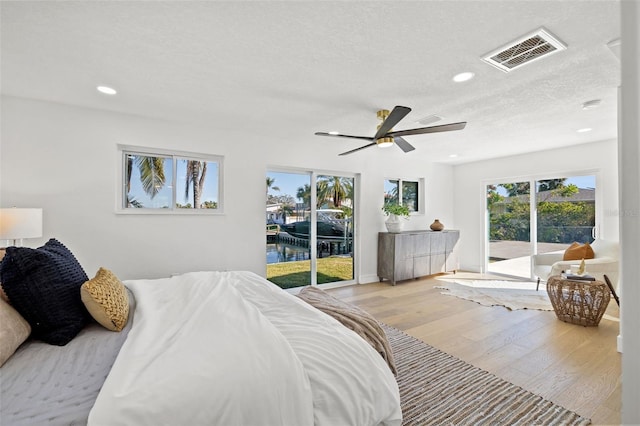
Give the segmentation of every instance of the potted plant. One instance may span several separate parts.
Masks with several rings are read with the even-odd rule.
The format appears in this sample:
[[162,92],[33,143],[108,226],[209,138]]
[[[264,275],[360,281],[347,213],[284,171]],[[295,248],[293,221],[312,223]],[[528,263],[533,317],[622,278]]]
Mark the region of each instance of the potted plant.
[[393,203],[387,203],[383,205],[382,209],[384,213],[388,218],[385,224],[387,228],[388,232],[396,233],[402,231],[402,223],[400,220],[400,218],[408,219],[409,215],[409,210],[407,206],[391,202]]

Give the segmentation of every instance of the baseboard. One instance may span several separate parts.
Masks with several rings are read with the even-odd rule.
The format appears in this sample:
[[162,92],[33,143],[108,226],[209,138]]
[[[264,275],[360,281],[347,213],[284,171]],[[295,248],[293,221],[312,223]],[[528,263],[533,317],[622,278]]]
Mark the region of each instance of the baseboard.
[[379,277],[376,275],[361,275],[359,279],[359,284],[366,284],[380,281]]
[[620,333],[617,337],[617,351],[620,353],[624,352],[623,351],[623,338],[621,334]]

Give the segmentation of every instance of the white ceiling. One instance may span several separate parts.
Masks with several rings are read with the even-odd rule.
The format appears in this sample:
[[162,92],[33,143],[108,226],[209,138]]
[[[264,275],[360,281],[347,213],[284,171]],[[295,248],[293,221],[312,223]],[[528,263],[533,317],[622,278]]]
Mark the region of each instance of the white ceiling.
[[[620,61],[606,44],[620,37],[620,1],[503,1],[286,1],[207,2],[169,1],[1,2],[1,93],[156,118],[214,125],[221,133],[241,129],[251,135],[293,139],[310,148],[321,147],[339,153],[362,145],[361,141],[313,136],[315,131],[338,131],[372,137],[377,123],[376,110],[402,104],[414,109],[394,130],[424,126],[415,122],[433,113],[445,118],[436,124],[468,121],[465,131],[405,137],[418,149],[406,154],[452,164],[616,138],[616,94],[620,79]],[[567,45],[567,49],[506,74],[481,61],[481,56],[543,26]],[[466,83],[453,83],[452,76],[463,71],[474,71],[476,78]],[[101,84],[117,88],[118,95],[111,97],[99,94],[94,88]],[[602,99],[600,108],[584,111],[580,105],[592,99]],[[594,129],[586,134],[575,131],[586,127]]]

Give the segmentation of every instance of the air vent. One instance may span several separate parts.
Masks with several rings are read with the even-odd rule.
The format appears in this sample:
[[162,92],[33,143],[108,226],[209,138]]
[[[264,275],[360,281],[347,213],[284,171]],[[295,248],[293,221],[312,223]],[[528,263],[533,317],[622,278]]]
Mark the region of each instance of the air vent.
[[526,35],[517,40],[489,53],[483,57],[483,61],[505,72],[509,72],[531,62],[566,49],[566,45],[559,40],[545,29],[541,28],[536,31]]

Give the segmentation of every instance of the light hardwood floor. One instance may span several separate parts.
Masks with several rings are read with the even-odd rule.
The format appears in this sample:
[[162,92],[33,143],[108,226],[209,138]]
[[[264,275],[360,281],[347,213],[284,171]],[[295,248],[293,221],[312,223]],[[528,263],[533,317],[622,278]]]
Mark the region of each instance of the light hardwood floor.
[[[621,354],[617,352],[616,343],[619,332],[619,322],[603,318],[598,327],[585,327],[566,323],[557,319],[553,311],[520,310],[510,311],[502,307],[486,307],[473,302],[443,295],[433,286],[443,284],[437,278],[485,279],[494,277],[460,273],[450,274],[400,282],[394,287],[387,282],[357,285],[327,290],[333,296],[361,307],[380,321],[397,328],[437,348],[496,375],[592,420],[595,425],[620,424],[621,391]],[[613,297],[605,316],[614,318],[620,315]]]

